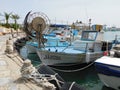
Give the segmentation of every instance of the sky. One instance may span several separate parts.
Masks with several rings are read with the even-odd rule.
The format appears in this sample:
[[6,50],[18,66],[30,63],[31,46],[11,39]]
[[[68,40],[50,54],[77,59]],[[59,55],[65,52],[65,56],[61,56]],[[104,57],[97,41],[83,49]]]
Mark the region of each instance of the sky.
[[[120,6],[120,0],[0,0],[0,13],[3,14],[4,14],[4,12],[10,13],[11,12],[20,16],[20,18],[18,21],[19,23],[23,23],[24,19],[26,15],[29,11],[36,12],[42,12],[46,14],[48,16],[52,23],[62,23],[71,24],[76,21],[76,20],[81,21],[84,23],[88,23],[89,19],[91,19],[91,23],[94,24],[100,24],[104,25],[105,24],[108,26],[113,26],[120,27],[120,10],[119,12]],[[2,16],[0,16],[0,20],[4,19],[4,17]]]

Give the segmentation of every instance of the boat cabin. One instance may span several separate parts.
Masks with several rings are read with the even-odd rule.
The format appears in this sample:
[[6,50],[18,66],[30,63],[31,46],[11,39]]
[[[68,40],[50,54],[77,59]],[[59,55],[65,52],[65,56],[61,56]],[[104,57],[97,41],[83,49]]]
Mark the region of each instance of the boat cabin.
[[[103,43],[107,43],[103,41],[103,32],[96,31],[92,30],[94,31],[90,30],[85,30],[87,31],[82,31],[81,39],[79,40],[74,41],[73,44],[74,49],[83,51],[88,52],[88,51],[91,52],[97,52],[106,50],[106,45],[108,45]],[[102,48],[105,47],[105,49]]]

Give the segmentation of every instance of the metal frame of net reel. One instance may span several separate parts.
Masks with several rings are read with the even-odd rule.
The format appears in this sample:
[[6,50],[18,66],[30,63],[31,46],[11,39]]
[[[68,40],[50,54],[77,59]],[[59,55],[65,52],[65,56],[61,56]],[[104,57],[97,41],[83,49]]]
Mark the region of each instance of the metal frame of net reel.
[[31,11],[29,12],[28,13],[25,18],[24,21],[24,30],[28,36],[29,36],[33,38],[34,38],[36,33],[40,32],[42,34],[46,34],[47,33],[49,29],[50,21],[46,14],[45,14],[41,12],[37,12],[31,13]]
[[48,16],[41,12],[33,12],[35,13],[28,12],[28,13],[25,18],[24,23],[24,31],[26,32],[27,36],[35,40],[36,39],[38,41],[39,45],[38,47],[40,47],[40,45],[44,45],[44,41],[45,41],[43,37],[44,36],[42,35],[47,33],[49,29],[50,21],[48,17],[46,17]]
[[33,12],[35,13],[30,13],[28,17],[27,22],[31,25],[32,23],[32,28],[36,30],[34,31],[37,31],[37,27],[39,27],[36,25],[41,24],[42,26],[41,30],[42,29],[43,29],[42,32],[43,34],[47,33],[50,22],[50,21],[46,14],[45,14],[41,12]]

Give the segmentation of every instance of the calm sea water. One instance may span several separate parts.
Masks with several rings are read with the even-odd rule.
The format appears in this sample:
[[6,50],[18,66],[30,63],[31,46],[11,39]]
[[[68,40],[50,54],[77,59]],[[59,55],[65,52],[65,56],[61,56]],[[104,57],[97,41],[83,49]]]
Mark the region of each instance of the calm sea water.
[[115,39],[115,36],[118,35],[119,35],[120,38],[120,31],[106,31],[108,32],[104,32],[104,40],[109,40],[107,41],[111,40],[110,41]]
[[[100,81],[94,66],[93,64],[92,66],[84,70],[78,72],[70,73],[65,73],[57,71],[56,71],[60,76],[67,81],[71,81],[72,82],[74,81],[78,83],[82,86],[86,88],[86,90],[114,90],[109,88],[108,88]],[[26,52],[24,48],[21,52],[21,53],[24,57],[28,58],[32,61],[33,65],[36,66],[40,64],[42,62],[38,59],[40,58],[36,55],[38,54],[31,54],[27,55],[27,57],[26,56]],[[109,40],[107,41],[111,40],[110,41],[114,39],[115,37],[115,35],[120,35],[120,31],[116,31],[114,32],[105,32],[104,35],[104,40]]]

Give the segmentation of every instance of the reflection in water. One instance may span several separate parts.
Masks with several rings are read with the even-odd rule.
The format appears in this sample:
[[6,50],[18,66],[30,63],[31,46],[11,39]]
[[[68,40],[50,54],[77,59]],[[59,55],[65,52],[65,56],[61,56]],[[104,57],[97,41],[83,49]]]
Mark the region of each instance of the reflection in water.
[[101,90],[114,90],[116,89],[109,88],[104,85]]
[[78,72],[70,73],[66,73],[56,72],[58,73],[67,81],[75,81],[81,85],[87,88],[85,89],[88,90],[101,90],[101,89],[103,85],[101,81],[99,79],[95,70],[94,65],[84,70]]

